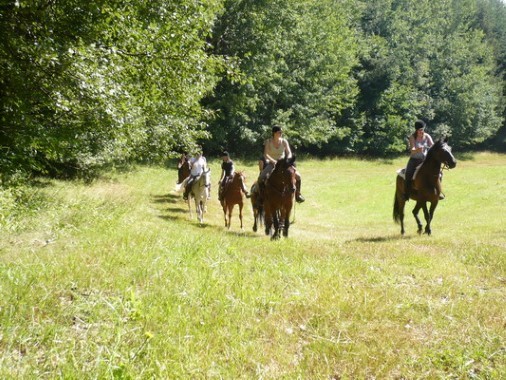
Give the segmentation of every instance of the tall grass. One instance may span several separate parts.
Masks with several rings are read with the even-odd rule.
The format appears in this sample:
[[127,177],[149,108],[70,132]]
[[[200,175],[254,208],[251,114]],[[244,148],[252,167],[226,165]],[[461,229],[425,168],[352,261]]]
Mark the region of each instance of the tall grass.
[[[417,235],[415,223],[407,209],[405,238],[400,236],[400,227],[392,222],[395,170],[405,164],[405,158],[391,161],[346,159],[330,160],[307,159],[299,162],[306,202],[296,207],[289,238],[273,243],[261,233],[252,233],[251,206],[245,206],[245,231],[240,231],[236,209],[229,232],[224,227],[223,214],[215,196],[220,161],[213,161],[213,193],[203,226],[190,219],[180,194],[173,192],[176,173],[172,168],[141,167],[127,174],[112,174],[91,184],[51,181],[38,191],[47,201],[34,212],[17,214],[9,229],[4,223],[0,241],[0,378],[243,378],[286,379],[423,378],[501,378],[506,372],[506,238],[504,220],[506,209],[506,156],[484,153],[468,157],[443,176],[446,198],[437,208],[430,237]],[[245,170],[250,186],[258,172],[253,163],[236,162],[237,168]]]

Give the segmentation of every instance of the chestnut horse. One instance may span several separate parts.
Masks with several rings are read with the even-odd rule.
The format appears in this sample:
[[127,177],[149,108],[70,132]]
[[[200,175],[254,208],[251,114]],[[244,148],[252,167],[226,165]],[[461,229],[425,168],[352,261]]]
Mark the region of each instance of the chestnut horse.
[[265,234],[269,236],[273,227],[272,240],[279,239],[281,231],[283,231],[283,236],[287,237],[290,224],[289,218],[293,205],[296,186],[296,177],[294,165],[295,157],[288,159],[284,158],[277,161],[273,170],[269,177],[266,181],[264,193],[264,200],[263,204],[265,219]]
[[[441,190],[441,167],[454,168],[457,163],[451,151],[451,147],[447,144],[448,138],[438,140],[429,150],[425,159],[416,173],[412,188],[411,199],[415,200],[416,204],[412,212],[415,218],[418,228],[418,233],[422,234],[422,224],[418,216],[420,209],[424,210],[423,211],[426,223],[425,233],[431,236],[431,227],[430,225],[440,198]],[[395,222],[401,224],[401,234],[405,234],[404,225],[404,210],[405,204],[404,193],[405,181],[403,177],[399,174],[396,181],[396,189],[394,201],[393,215]],[[430,202],[430,210],[427,209],[427,202]]]
[[235,172],[226,182],[222,190],[221,198],[222,196],[221,204],[223,209],[224,215],[225,225],[229,230],[231,226],[231,218],[233,209],[235,205],[238,205],[239,209],[240,228],[243,230],[243,216],[242,212],[243,208],[243,192],[242,190],[244,186],[245,177],[242,172]]

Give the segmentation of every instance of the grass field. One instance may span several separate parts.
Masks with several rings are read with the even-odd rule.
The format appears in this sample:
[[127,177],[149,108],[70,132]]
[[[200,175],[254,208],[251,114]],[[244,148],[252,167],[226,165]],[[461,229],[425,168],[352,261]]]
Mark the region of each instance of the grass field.
[[[395,170],[405,164],[405,157],[391,161],[347,159],[324,160],[306,159],[299,162],[306,202],[296,207],[289,238],[273,242],[261,233],[252,233],[251,206],[245,206],[245,232],[240,231],[236,209],[230,231],[225,230],[222,212],[216,197],[220,161],[211,159],[213,192],[204,226],[189,218],[180,194],[173,192],[177,172],[171,168],[141,167],[128,173],[112,173],[93,183],[50,181],[41,183],[31,201],[34,206],[13,216],[2,214],[0,242],[0,378],[47,379],[154,379],[500,379],[506,377],[506,155],[482,153],[458,157],[458,167],[444,174],[444,191],[447,198],[438,205],[432,226],[432,236],[418,236],[408,203],[405,237],[392,219]],[[250,186],[258,172],[254,163],[236,161],[237,168],[246,172]]]

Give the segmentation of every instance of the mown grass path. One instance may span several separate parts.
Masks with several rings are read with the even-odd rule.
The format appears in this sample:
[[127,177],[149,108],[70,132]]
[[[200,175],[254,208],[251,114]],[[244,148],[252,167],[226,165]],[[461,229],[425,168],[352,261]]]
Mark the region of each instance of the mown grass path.
[[[245,208],[245,232],[240,231],[236,210],[230,231],[225,231],[222,212],[216,198],[220,162],[212,159],[213,189],[205,224],[189,219],[181,195],[174,192],[175,169],[141,167],[127,174],[112,174],[89,185],[73,182],[50,181],[36,191],[45,198],[32,213],[17,217],[0,235],[0,378],[157,378],[228,379],[465,378],[501,379],[506,372],[506,156],[484,153],[459,158],[457,168],[444,173],[444,190],[447,197],[436,209],[432,236],[418,236],[412,215],[406,216],[406,236],[400,237],[400,228],[392,220],[395,172],[407,160],[306,159],[299,162],[306,202],[297,206],[289,238],[273,243],[261,233],[252,233],[251,206]],[[253,163],[236,162],[237,168],[246,172],[250,186],[258,172]]]

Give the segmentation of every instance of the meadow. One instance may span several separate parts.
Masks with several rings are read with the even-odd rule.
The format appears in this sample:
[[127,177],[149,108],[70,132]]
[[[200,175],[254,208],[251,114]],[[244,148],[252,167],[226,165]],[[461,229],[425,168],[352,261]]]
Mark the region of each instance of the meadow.
[[[0,218],[0,377],[31,379],[417,379],[501,379],[506,373],[506,156],[490,153],[457,155],[458,167],[444,173],[443,188],[447,198],[439,203],[432,225],[432,236],[418,235],[411,211],[413,200],[407,206],[405,237],[392,219],[395,171],[406,163],[406,157],[390,160],[328,159],[303,158],[298,162],[306,202],[296,206],[289,237],[273,242],[262,233],[253,233],[251,205],[245,207],[245,231],[240,231],[236,208],[230,230],[226,230],[216,194],[220,160],[207,158],[211,162],[213,191],[203,226],[188,217],[186,205],[173,189],[177,175],[174,167],[137,167],[127,173],[109,172],[90,184],[77,181],[42,180],[34,190],[30,209]],[[254,162],[235,161],[237,169],[244,170],[250,186],[259,172]]]

